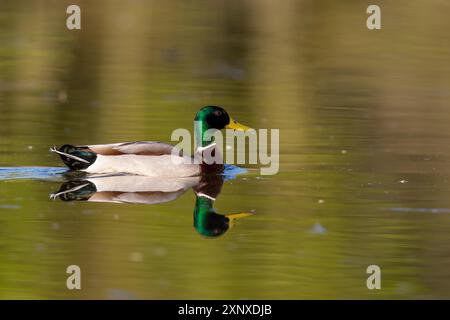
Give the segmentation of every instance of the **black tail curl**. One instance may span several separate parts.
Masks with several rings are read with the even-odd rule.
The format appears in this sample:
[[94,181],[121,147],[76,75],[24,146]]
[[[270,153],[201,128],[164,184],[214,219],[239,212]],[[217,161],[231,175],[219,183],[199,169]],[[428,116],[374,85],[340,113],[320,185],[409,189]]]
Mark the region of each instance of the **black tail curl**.
[[89,181],[77,180],[73,181],[69,181],[63,183],[57,193],[50,195],[51,199],[55,199],[58,198],[63,201],[84,201],[89,200],[90,197],[97,192],[96,185]]
[[87,168],[91,165],[96,161],[97,157],[96,153],[85,147],[78,147],[71,145],[65,144],[57,150],[60,157],[66,166],[73,170],[82,170]]

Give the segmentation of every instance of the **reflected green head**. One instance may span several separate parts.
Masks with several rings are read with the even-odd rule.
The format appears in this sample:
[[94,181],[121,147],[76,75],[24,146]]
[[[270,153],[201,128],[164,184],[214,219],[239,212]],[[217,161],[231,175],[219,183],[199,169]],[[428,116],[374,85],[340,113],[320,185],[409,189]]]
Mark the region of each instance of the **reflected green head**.
[[207,198],[208,197],[197,196],[196,202],[194,210],[194,226],[198,233],[204,236],[209,237],[216,237],[221,235],[225,233],[229,228],[229,220],[225,215],[217,214],[213,208],[213,204],[214,200]]

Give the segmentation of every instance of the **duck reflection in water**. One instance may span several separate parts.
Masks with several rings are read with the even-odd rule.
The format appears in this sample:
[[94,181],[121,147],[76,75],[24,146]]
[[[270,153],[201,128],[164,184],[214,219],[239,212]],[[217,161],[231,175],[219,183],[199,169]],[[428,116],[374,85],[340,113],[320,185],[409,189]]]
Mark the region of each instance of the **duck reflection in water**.
[[68,175],[69,180],[63,183],[58,191],[49,196],[53,199],[59,199],[63,201],[78,201],[145,204],[158,204],[173,201],[192,188],[196,196],[194,211],[194,226],[198,233],[207,237],[216,237],[222,235],[234,225],[236,220],[251,215],[250,211],[230,214],[220,214],[215,211],[214,206],[215,201],[221,191],[224,181],[224,175],[211,174],[196,177],[176,178],[162,180],[153,177],[126,175],[88,176],[75,178]]

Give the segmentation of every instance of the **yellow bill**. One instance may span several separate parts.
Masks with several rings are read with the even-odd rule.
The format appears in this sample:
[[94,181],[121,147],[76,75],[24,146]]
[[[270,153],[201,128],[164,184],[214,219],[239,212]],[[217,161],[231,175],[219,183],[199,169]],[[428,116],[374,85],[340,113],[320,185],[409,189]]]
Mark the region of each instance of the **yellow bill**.
[[230,123],[224,127],[227,129],[232,129],[238,131],[242,131],[253,130],[253,129],[245,125],[241,124],[235,120],[230,117]]
[[247,212],[239,212],[241,213],[225,214],[225,216],[229,219],[229,223],[230,227],[233,226],[236,220],[250,216],[254,214],[255,213]]

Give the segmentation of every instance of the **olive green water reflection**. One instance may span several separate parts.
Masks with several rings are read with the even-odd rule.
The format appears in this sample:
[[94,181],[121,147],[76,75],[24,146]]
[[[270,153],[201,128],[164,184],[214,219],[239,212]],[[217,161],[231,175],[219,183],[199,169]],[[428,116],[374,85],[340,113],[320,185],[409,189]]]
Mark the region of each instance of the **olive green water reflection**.
[[[280,174],[261,177],[256,169],[225,182],[215,208],[220,213],[255,210],[255,214],[214,240],[200,236],[193,227],[194,194],[190,189],[173,201],[155,205],[51,201],[48,195],[58,190],[64,179],[58,174],[20,179],[1,178],[0,185],[0,298],[437,298],[450,298],[450,104],[450,40],[448,36],[450,3],[443,1],[376,1],[382,7],[382,31],[370,31],[365,28],[366,5],[358,1],[126,1],[82,1],[82,31],[68,31],[65,27],[65,10],[70,1],[0,1],[0,167],[60,166],[59,159],[47,151],[50,145],[156,140],[169,142],[173,128],[192,128],[192,119],[200,105],[221,104],[235,117],[255,128],[280,128]],[[366,267],[374,263],[382,268],[382,290],[375,292],[365,289]],[[77,263],[82,269],[82,291],[66,290],[66,266]]]

